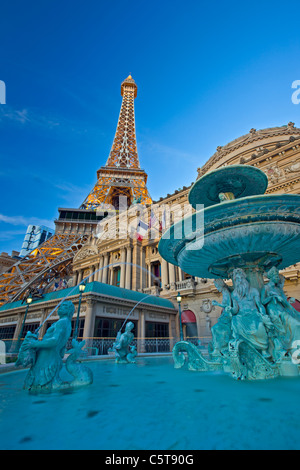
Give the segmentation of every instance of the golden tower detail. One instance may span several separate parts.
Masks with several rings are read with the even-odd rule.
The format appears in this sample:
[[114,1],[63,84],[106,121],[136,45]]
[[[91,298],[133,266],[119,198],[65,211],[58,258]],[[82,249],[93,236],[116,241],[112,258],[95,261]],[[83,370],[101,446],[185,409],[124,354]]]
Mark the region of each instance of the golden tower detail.
[[93,189],[82,204],[81,209],[95,209],[104,204],[112,205],[115,209],[119,209],[119,196],[127,197],[127,206],[130,206],[134,201],[138,201],[143,204],[151,204],[152,201],[146,186],[147,180],[147,175],[140,167],[137,150],[135,124],[134,100],[137,95],[137,86],[130,74],[121,85],[121,95],[123,98],[116,131],[112,147],[105,166],[101,167],[97,172],[97,182]]
[[55,221],[56,229],[55,234],[37,248],[0,275],[0,306],[24,297],[29,290],[39,290],[43,291],[48,288],[56,277],[67,275],[72,271],[73,257],[87,241],[90,235],[95,232],[98,223],[107,213],[100,215],[96,213],[97,208],[107,204],[112,205],[115,209],[119,209],[120,196],[126,197],[128,207],[135,201],[144,204],[151,204],[152,200],[146,187],[147,175],[140,167],[137,150],[135,127],[134,100],[137,95],[137,86],[130,75],[121,83],[121,94],[123,98],[116,132],[111,150],[106,165],[98,170],[96,184],[79,209],[67,208],[59,208],[59,217]]

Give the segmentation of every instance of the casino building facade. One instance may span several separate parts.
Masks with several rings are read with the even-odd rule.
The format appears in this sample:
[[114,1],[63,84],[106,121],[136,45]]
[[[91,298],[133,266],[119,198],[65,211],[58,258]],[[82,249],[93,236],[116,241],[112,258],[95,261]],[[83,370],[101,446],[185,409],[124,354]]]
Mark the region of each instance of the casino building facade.
[[[130,75],[121,85],[121,94],[123,99],[114,142],[106,164],[98,170],[96,184],[79,209],[69,208],[60,208],[53,240],[80,239],[68,260],[56,273],[56,284],[53,280],[42,288],[41,298],[33,302],[25,322],[28,330],[44,321],[60,298],[85,280],[88,286],[82,296],[80,313],[81,337],[92,339],[115,336],[118,329],[136,303],[141,302],[131,318],[137,323],[135,332],[139,339],[167,338],[170,346],[179,336],[179,321],[177,295],[181,296],[180,308],[184,335],[206,342],[210,340],[212,327],[216,322],[221,312],[220,307],[214,306],[212,300],[221,300],[212,280],[194,277],[162,259],[158,251],[158,244],[165,226],[181,218],[187,211],[189,187],[184,187],[156,201],[152,200],[147,188],[147,174],[141,169],[137,153],[134,114],[134,100],[137,95],[137,86]],[[291,193],[300,194],[300,129],[290,122],[283,126],[264,129],[252,129],[246,134],[223,146],[219,146],[203,166],[195,169],[195,179],[214,169],[233,164],[252,165],[265,172],[269,182],[266,194],[277,193]],[[9,331],[7,338],[17,338],[24,318],[26,303],[15,296],[12,302],[5,302],[0,308],[0,334]],[[296,299],[294,306],[298,309],[300,298],[300,265],[295,264],[282,272],[286,279],[284,289],[287,295]],[[76,309],[79,303],[79,291],[75,289],[72,296]]]

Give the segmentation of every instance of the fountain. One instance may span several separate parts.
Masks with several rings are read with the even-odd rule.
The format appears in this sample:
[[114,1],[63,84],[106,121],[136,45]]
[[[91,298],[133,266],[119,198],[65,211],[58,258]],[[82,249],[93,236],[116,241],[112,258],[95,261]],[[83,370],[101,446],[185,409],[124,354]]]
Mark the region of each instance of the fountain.
[[[79,357],[81,356],[85,341],[77,341],[79,310],[80,312],[81,295],[80,298],[74,335],[71,343],[73,348],[66,351],[66,346],[71,334],[71,322],[75,309],[73,303],[67,299],[79,286],[74,286],[68,293],[49,314],[34,332],[28,331],[18,352],[18,358],[14,366],[31,367],[25,380],[23,388],[32,392],[48,392],[68,389],[86,385],[90,385],[93,381],[93,375],[89,368],[78,362]],[[117,335],[116,339],[110,352],[114,352],[116,356],[116,363],[136,363],[135,358],[137,355],[136,347],[131,344],[134,338],[132,331],[134,324],[131,322],[127,322],[124,334],[121,331],[128,318],[137,306],[147,298],[153,295],[147,294],[138,301],[126,317]],[[52,315],[57,309],[60,320],[49,327],[41,341],[37,340],[39,331],[43,325]],[[65,370],[73,377],[73,381],[63,381],[59,375],[64,365],[63,360],[64,354],[68,355],[65,364]],[[92,273],[81,281],[79,285],[85,285]],[[101,267],[96,271],[96,273],[106,267]],[[115,266],[113,264],[105,266]],[[128,263],[132,265],[137,266],[132,263]]]
[[[21,346],[16,364],[16,366],[21,365],[25,367],[30,366],[29,371],[25,379],[24,385],[24,389],[34,392],[48,392],[68,389],[88,385],[93,382],[93,375],[90,369],[84,365],[77,362],[79,356],[85,341],[79,342],[75,339],[72,340],[72,349],[66,352],[66,345],[71,333],[71,321],[74,311],[74,307],[73,303],[69,301],[65,301],[60,306],[58,310],[59,320],[49,327],[41,341],[39,341],[36,333],[27,332],[26,336]],[[66,361],[65,365],[67,372],[74,378],[71,382],[61,380],[60,373],[63,367],[63,360],[65,352],[69,355]]]
[[121,329],[118,333],[115,341],[110,351],[111,352],[115,352],[116,363],[135,363],[135,358],[137,354],[136,347],[134,346],[130,346],[134,338],[132,331],[134,325],[131,321],[126,324],[125,333],[121,333]]
[[[231,374],[234,378],[250,380],[299,375],[298,362],[294,360],[300,340],[300,315],[289,303],[283,291],[284,277],[277,272],[300,261],[300,195],[286,194],[265,195],[268,183],[267,176],[258,168],[244,165],[234,165],[211,171],[196,181],[189,192],[189,202],[196,210],[184,223],[184,236],[176,238],[184,222],[179,221],[164,233],[159,244],[159,251],[163,258],[193,276],[214,279],[217,288],[223,295],[221,316],[212,329],[212,340],[209,359],[205,358],[196,346],[186,341],[180,341],[173,347],[173,357],[176,369],[183,366],[187,355],[188,369],[201,371],[222,370]],[[196,227],[198,204],[203,204],[204,227]],[[265,286],[264,276],[270,279]],[[229,283],[223,280],[231,280],[233,285]]]

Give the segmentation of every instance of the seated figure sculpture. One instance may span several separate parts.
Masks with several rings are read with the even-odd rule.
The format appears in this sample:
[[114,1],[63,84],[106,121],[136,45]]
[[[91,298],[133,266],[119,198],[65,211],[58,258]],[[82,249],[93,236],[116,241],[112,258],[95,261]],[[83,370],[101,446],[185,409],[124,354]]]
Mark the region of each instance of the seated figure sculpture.
[[[31,366],[24,383],[24,388],[28,390],[37,392],[42,391],[51,391],[84,385],[92,383],[93,378],[91,370],[83,365],[75,363],[85,342],[78,343],[74,338],[72,344],[72,350],[66,351],[66,346],[71,334],[71,321],[74,311],[74,307],[73,303],[69,301],[64,301],[58,309],[59,320],[49,327],[42,340],[38,340],[38,335],[30,332],[28,332],[22,344],[16,365]],[[70,353],[66,363],[66,369],[75,379],[70,382],[64,382],[59,375],[63,367],[63,360],[65,352]]]
[[130,346],[131,342],[133,341],[134,337],[132,330],[134,326],[133,322],[127,322],[124,333],[118,332],[116,340],[113,345],[112,349],[115,353],[116,357],[116,363],[135,363],[135,356],[137,355],[135,346]]
[[221,292],[223,296],[222,299],[222,304],[214,300],[212,301],[212,305],[221,307],[223,309],[221,314],[216,324],[212,326],[211,331],[212,337],[212,341],[211,346],[213,349],[211,353],[212,357],[220,356],[226,354],[228,350],[228,345],[230,340],[232,336],[231,323],[231,315],[227,310],[226,312],[226,307],[231,307],[232,303],[231,298],[231,294],[229,288],[226,284],[222,279],[216,279],[214,283],[219,292]]
[[266,309],[268,314],[274,325],[276,332],[277,341],[279,340],[284,350],[291,353],[293,350],[298,349],[296,345],[293,346],[294,341],[300,340],[300,314],[293,307],[288,300],[283,290],[283,287],[285,279],[283,275],[281,275],[276,267],[272,267],[267,273],[267,277],[269,281],[262,290],[261,295],[261,300]]
[[240,268],[236,268],[233,272],[232,276],[234,288],[231,295],[232,301],[232,305],[225,308],[226,311],[232,315],[232,331],[234,340],[239,340],[241,339],[250,344],[262,354],[266,358],[270,357],[269,349],[269,339],[267,329],[273,329],[273,324],[268,316],[262,303],[261,303],[259,291],[255,288],[251,287],[246,277],[245,271]]

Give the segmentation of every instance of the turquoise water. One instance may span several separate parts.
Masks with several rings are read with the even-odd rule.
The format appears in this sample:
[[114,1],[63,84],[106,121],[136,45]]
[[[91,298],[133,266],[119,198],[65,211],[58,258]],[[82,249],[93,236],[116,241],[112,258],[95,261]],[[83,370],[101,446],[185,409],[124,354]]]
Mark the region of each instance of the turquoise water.
[[94,374],[94,385],[68,393],[42,394],[34,395],[22,390],[26,370],[0,375],[0,433],[2,450],[21,449],[47,449],[162,450],[243,449],[300,449],[299,435],[300,427],[300,378],[280,378],[263,382],[239,382],[224,374],[192,372],[185,369],[174,369],[171,357],[137,358],[137,364],[116,364],[110,360],[89,362]]

